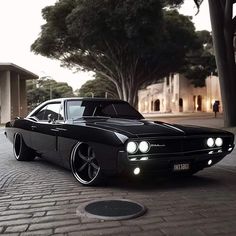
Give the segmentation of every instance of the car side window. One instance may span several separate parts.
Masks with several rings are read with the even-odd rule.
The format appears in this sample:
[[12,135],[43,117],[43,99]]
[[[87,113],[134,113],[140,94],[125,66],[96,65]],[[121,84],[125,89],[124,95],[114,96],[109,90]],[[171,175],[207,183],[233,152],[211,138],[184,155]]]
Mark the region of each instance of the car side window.
[[76,119],[82,117],[84,114],[85,106],[82,106],[82,102],[80,101],[68,101],[67,105],[67,109],[68,119]]
[[44,116],[47,106],[45,106],[35,114],[34,113],[34,117],[35,117],[39,120],[44,120]]
[[62,114],[61,107],[61,103],[53,103],[49,104],[44,107],[35,114],[33,115],[40,121],[47,121],[49,120],[49,116],[50,114],[50,119],[55,121],[58,120],[62,120],[64,119]]

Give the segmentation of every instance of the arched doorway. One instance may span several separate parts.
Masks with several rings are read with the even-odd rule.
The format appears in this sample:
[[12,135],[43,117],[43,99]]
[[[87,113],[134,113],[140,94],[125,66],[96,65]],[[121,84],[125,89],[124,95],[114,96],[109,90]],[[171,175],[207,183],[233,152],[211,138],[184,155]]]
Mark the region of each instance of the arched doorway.
[[183,112],[183,99],[181,98],[179,98],[179,112]]
[[197,97],[197,111],[202,111],[202,97],[203,96],[199,95]]
[[160,101],[158,98],[154,103],[154,111],[160,111]]

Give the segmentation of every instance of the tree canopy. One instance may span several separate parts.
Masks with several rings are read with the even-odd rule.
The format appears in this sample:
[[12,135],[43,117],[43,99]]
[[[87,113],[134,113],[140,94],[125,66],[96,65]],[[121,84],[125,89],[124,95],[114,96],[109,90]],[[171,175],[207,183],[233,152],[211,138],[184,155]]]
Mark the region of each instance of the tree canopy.
[[182,73],[189,79],[191,80],[195,87],[201,87],[205,86],[205,81],[206,77],[212,74],[217,75],[216,65],[213,47],[212,37],[209,31],[204,30],[202,31],[198,31],[196,32],[197,36],[196,40],[198,41],[201,46],[197,49],[191,51],[188,55],[188,60],[186,65],[183,69]]
[[48,57],[57,59],[67,66],[85,70],[94,71],[99,77],[106,78],[114,84],[117,90],[119,97],[133,104],[137,103],[137,91],[145,82],[159,79],[171,73],[180,71],[187,62],[187,55],[194,48],[202,47],[196,39],[197,38],[194,26],[189,17],[181,15],[174,9],[165,7],[179,5],[183,1],[165,0],[119,0],[115,1],[111,0],[59,0],[54,6],[50,6],[43,9],[43,16],[46,22],[42,27],[41,34],[38,38],[32,45],[32,51]]
[[78,96],[83,97],[92,97],[90,96],[98,97],[117,98],[119,98],[117,91],[113,83],[108,80],[105,78],[96,77],[94,80],[90,80],[88,81],[84,84],[82,86],[77,92]]
[[41,77],[40,79],[36,80],[31,80],[27,81],[26,90],[27,88],[27,97],[28,105],[31,109],[35,107],[39,104],[45,101],[53,98],[68,97],[72,97],[74,96],[72,88],[67,83],[63,82],[57,82],[54,80],[47,77]]

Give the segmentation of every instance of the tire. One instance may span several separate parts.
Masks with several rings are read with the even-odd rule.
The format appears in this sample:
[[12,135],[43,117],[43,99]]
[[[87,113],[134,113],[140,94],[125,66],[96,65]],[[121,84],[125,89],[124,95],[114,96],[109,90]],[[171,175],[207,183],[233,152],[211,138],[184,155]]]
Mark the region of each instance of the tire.
[[72,172],[72,173],[76,179],[78,181],[83,185],[88,186],[92,186],[100,184],[104,181],[103,176],[100,165],[95,156],[95,153],[92,147],[85,143],[78,142],[73,149],[71,153],[70,164]]
[[35,154],[33,150],[27,147],[24,141],[21,133],[17,133],[14,135],[13,144],[13,152],[16,159],[16,160],[21,161],[30,161],[34,160],[35,156]]

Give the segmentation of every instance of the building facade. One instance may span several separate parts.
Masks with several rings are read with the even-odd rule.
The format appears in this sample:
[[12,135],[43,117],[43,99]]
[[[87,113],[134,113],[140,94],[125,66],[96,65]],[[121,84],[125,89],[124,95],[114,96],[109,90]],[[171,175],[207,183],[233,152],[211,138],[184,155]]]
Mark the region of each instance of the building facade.
[[138,91],[138,98],[139,102],[138,104],[140,113],[150,113],[157,112],[164,113],[195,112],[199,111],[206,112],[212,112],[212,107],[215,101],[219,101],[220,112],[222,112],[222,103],[220,89],[219,78],[215,76],[211,76],[207,77],[205,83],[205,87],[195,87],[191,84],[190,80],[186,79],[183,75],[179,74],[174,74],[164,79],[159,83],[153,84],[148,86],[144,89]]
[[38,79],[38,76],[31,72],[14,64],[10,63],[0,63],[0,123],[5,123],[12,119],[16,117],[25,117],[27,114],[26,84],[26,80],[31,79]]

